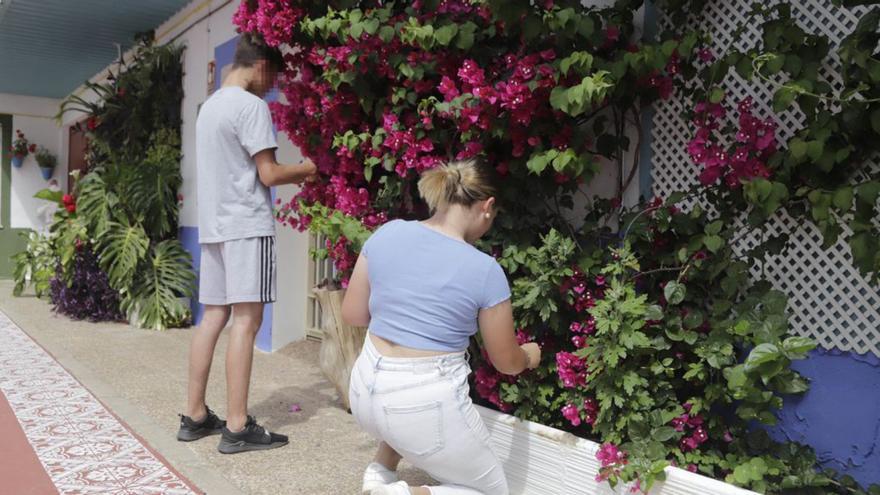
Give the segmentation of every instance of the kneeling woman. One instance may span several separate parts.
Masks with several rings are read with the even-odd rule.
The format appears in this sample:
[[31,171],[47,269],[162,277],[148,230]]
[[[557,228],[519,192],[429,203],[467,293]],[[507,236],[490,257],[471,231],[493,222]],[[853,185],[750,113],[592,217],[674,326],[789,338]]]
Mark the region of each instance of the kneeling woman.
[[[490,170],[472,161],[450,163],[426,172],[417,186],[434,214],[424,222],[393,220],[376,231],[366,243],[354,269],[343,305],[343,316],[349,324],[369,327],[369,333],[351,376],[350,399],[353,415],[363,429],[381,441],[377,455],[364,474],[363,493],[435,495],[470,494],[507,495],[508,488],[503,469],[489,442],[489,434],[469,397],[468,376],[470,372],[465,353],[470,337],[479,329],[488,356],[499,371],[513,375],[538,365],[541,352],[536,344],[518,345],[515,336],[509,285],[501,268],[493,258],[471,246],[491,228],[496,213],[495,192]],[[401,456],[442,483],[431,487],[410,487],[394,474]]]

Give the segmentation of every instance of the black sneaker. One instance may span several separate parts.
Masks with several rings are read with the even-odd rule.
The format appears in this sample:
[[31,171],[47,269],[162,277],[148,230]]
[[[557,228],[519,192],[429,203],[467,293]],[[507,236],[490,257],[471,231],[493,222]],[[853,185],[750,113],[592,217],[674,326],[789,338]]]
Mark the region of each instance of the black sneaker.
[[218,448],[219,452],[226,454],[231,454],[249,451],[275,449],[289,444],[287,436],[269,432],[263,427],[258,425],[254,417],[248,416],[245,428],[239,432],[231,432],[224,426],[222,429],[222,437]]
[[211,409],[206,407],[207,415],[202,421],[196,422],[189,417],[184,415],[180,415],[180,427],[177,436],[177,440],[186,442],[193,441],[212,435],[220,434],[225,428],[226,422],[220,419]]

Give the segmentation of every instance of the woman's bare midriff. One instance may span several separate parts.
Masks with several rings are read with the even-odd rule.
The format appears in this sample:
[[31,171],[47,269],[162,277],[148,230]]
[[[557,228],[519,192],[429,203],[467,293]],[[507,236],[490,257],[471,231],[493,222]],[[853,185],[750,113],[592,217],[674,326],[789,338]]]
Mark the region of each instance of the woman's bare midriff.
[[369,337],[381,355],[394,358],[413,358],[439,356],[452,353],[445,351],[437,351],[423,350],[404,347],[372,334],[369,334]]

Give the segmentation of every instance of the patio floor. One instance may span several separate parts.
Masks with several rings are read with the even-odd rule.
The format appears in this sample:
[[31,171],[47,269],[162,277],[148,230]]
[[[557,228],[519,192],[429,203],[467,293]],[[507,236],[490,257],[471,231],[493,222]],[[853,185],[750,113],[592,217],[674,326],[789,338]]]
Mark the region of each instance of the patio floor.
[[[0,280],[0,310],[18,327],[46,351],[88,391],[140,439],[145,447],[198,489],[211,494],[359,494],[361,470],[371,458],[376,443],[359,429],[352,417],[343,410],[332,386],[320,373],[317,359],[319,343],[300,341],[272,354],[256,352],[250,394],[251,413],[272,429],[291,437],[291,445],[277,450],[226,456],[216,452],[217,436],[188,444],[176,442],[177,414],[184,407],[188,343],[192,328],[157,332],[137,329],[123,324],[76,322],[53,313],[48,303],[31,296],[16,298],[11,296],[12,282]],[[210,406],[222,415],[225,410],[224,362],[225,340],[224,336],[219,343],[208,394]],[[421,473],[404,465],[401,476],[414,484],[427,481]],[[9,428],[13,415],[0,415],[0,429]],[[293,403],[301,407],[301,412],[290,412]],[[21,423],[23,415],[12,408]]]

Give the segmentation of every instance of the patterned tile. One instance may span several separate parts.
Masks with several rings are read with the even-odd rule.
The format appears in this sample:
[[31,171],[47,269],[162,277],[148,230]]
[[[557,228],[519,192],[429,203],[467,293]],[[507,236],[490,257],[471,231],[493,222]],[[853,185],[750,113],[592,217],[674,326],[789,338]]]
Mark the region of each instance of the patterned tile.
[[142,495],[188,495],[198,493],[153,454],[83,386],[0,311],[0,390],[7,399],[44,468],[61,494]]

